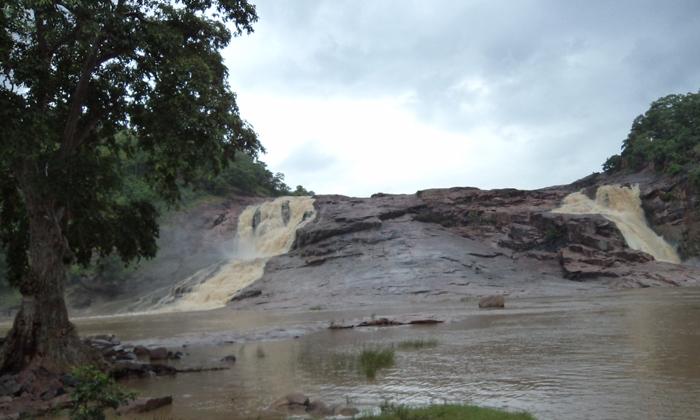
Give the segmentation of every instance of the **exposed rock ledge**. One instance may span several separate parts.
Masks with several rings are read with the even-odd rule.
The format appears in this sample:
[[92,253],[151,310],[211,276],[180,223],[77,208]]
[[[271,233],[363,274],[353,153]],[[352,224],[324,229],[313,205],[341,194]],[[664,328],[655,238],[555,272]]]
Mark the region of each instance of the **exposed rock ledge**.
[[563,295],[637,287],[672,286],[694,286],[700,284],[700,269],[687,265],[679,265],[655,261],[651,255],[629,249],[613,223],[598,215],[572,215],[551,213],[569,193],[582,189],[593,195],[598,185],[640,183],[643,205],[658,232],[671,232],[678,239],[696,223],[687,215],[697,199],[690,196],[687,207],[659,199],[668,191],[673,180],[650,172],[620,177],[597,174],[570,185],[531,191],[509,189],[484,191],[474,188],[457,188],[421,191],[412,195],[376,194],[370,198],[352,198],[341,196],[316,196],[315,206],[318,212],[316,219],[297,232],[294,251],[269,260],[263,277],[241,293],[241,298],[229,304],[236,308],[287,308],[323,305],[335,308],[387,303],[457,300],[463,297],[492,295],[531,296]]

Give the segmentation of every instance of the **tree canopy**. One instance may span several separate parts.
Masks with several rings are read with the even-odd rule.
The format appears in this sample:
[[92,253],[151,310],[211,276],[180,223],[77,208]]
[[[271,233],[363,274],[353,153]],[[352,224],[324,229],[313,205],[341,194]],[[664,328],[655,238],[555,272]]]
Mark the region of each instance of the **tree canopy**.
[[143,176],[155,196],[172,205],[181,197],[181,188],[199,177],[203,167],[218,175],[240,151],[252,157],[264,150],[251,126],[241,118],[220,51],[236,36],[253,31],[252,24],[257,21],[256,8],[245,0],[5,0],[0,13],[0,185],[0,240],[7,256],[8,276],[23,295],[22,305],[2,352],[3,370],[16,369],[48,356],[64,367],[86,359],[67,316],[63,296],[67,268],[75,261],[87,265],[94,254],[104,256],[116,251],[123,261],[155,256],[158,232],[157,211],[150,200],[138,197],[123,199],[124,175],[122,156],[143,158]]
[[674,175],[689,166],[697,163],[700,156],[700,93],[689,93],[685,95],[668,95],[653,102],[646,113],[637,117],[634,121],[627,139],[623,142],[621,154],[612,156],[604,163],[603,168],[608,173],[616,172],[625,169],[637,171],[647,168]]

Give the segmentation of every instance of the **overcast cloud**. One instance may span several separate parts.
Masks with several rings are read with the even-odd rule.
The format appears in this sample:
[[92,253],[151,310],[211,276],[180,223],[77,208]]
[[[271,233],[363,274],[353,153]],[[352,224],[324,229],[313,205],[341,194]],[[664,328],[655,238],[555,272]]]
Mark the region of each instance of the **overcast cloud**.
[[254,126],[269,153],[262,158],[274,172],[282,171],[292,188],[299,184],[316,192],[368,196],[375,192],[412,193],[419,189],[464,186],[530,189],[571,182],[598,170],[608,156],[618,153],[635,117],[644,112],[652,101],[667,94],[697,92],[700,88],[700,1],[685,1],[494,1],[284,1],[254,0],[260,17],[253,35],[234,39],[224,54],[229,69],[232,88],[237,92],[242,116]]

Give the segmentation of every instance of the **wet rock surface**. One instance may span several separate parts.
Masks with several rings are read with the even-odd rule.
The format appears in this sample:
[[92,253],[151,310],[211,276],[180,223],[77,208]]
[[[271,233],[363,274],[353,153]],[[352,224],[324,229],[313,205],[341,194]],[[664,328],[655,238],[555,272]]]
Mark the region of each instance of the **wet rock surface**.
[[275,401],[268,409],[279,412],[291,416],[302,416],[315,417],[336,416],[351,417],[360,413],[357,408],[349,406],[343,406],[339,404],[333,405],[329,405],[322,401],[318,400],[311,401],[309,397],[300,393],[292,393]]
[[171,405],[173,400],[171,396],[166,396],[164,397],[155,398],[141,397],[129,402],[127,405],[122,406],[117,409],[117,414],[122,415],[127,415],[148,412],[167,405]]
[[594,197],[598,186],[609,184],[640,184],[642,203],[653,228],[659,232],[674,232],[669,239],[697,236],[687,207],[660,198],[677,187],[672,179],[652,172],[621,176],[593,175],[570,185],[527,191],[511,189],[485,190],[474,188],[457,188],[421,191],[412,195],[377,194],[368,199],[337,196],[315,196],[316,219],[298,231],[294,250],[269,260],[262,278],[241,292],[245,299],[233,300],[228,306],[249,309],[279,309],[321,305],[334,308],[405,302],[428,302],[494,295],[509,296],[550,296],[642,287],[671,286],[692,286],[700,284],[700,268],[660,262],[648,254],[630,249],[614,223],[599,215],[576,215],[551,213],[569,193],[581,190]]
[[505,301],[503,296],[497,295],[490,296],[484,297],[479,300],[478,306],[481,308],[505,308]]

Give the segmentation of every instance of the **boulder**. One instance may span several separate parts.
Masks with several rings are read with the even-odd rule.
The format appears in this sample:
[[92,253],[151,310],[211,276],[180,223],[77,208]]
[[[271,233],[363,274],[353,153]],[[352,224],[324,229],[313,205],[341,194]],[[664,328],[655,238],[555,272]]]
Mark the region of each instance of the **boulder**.
[[49,391],[53,391],[51,398],[46,399],[46,401],[54,397],[56,393],[56,391],[64,386],[60,380],[56,379],[43,379],[35,381],[32,385],[31,393],[40,396]]
[[105,357],[117,356],[117,351],[113,348],[106,348],[102,350],[102,356]]
[[123,352],[116,354],[116,360],[130,360],[134,361],[138,360],[138,357],[132,352]]
[[278,411],[283,411],[287,412],[291,414],[300,414],[305,413],[307,408],[310,404],[308,396],[300,393],[291,393],[276,401],[271,405],[270,409]]
[[290,393],[285,396],[285,397],[289,402],[289,404],[297,404],[307,406],[310,404],[309,397],[303,394],[299,393]]
[[150,365],[152,371],[156,373],[159,376],[174,375],[177,373],[177,369],[174,367],[162,364],[155,363]]
[[63,385],[71,387],[75,387],[77,385],[79,381],[71,375],[67,374],[62,376],[59,379]]
[[39,367],[40,369],[40,373],[53,374],[59,375],[62,373],[61,371],[55,363],[48,359],[43,359]]
[[119,378],[127,376],[137,376],[143,373],[152,369],[151,364],[147,363],[142,363],[134,361],[128,360],[118,360],[113,364],[112,371],[115,378]]
[[150,350],[149,354],[151,360],[160,360],[167,359],[168,355],[168,349],[164,347],[160,347],[155,349]]
[[324,402],[317,400],[310,402],[309,406],[307,407],[306,412],[312,416],[316,417],[319,416],[328,416],[333,414],[333,410],[327,406]]
[[225,362],[234,362],[236,361],[236,357],[233,355],[229,355],[221,359],[220,360],[220,361]]
[[154,398],[142,397],[130,402],[126,405],[122,406],[117,409],[117,414],[122,415],[128,415],[141,413],[151,411],[164,406],[172,404],[172,396],[165,396],[167,397]]
[[109,348],[114,346],[114,344],[107,340],[93,339],[89,339],[85,342],[95,348],[101,349],[102,350],[106,348]]
[[338,415],[348,417],[352,417],[358,414],[359,414],[359,410],[357,408],[353,407],[336,407],[333,411],[333,415]]
[[96,340],[109,341],[115,336],[108,334],[93,334],[95,335],[90,335],[85,337],[86,340]]
[[3,396],[17,396],[22,388],[22,385],[19,384],[13,381],[9,381],[0,387],[0,395]]
[[182,352],[178,351],[174,352],[169,352],[168,355],[168,359],[172,359],[176,360],[183,359],[181,358],[185,355]]
[[499,295],[493,295],[481,298],[478,304],[479,308],[504,308],[505,304],[503,296]]
[[138,356],[148,356],[150,353],[150,351],[145,347],[141,345],[137,345],[133,350],[133,354],[137,355]]

